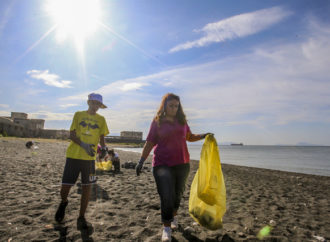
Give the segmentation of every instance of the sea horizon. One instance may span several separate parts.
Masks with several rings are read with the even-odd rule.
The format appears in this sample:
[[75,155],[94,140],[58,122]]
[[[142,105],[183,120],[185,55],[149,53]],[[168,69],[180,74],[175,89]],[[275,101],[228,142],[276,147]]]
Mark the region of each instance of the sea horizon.
[[[221,163],[228,164],[251,167],[292,172],[315,175],[330,176],[330,146],[310,146],[278,145],[218,145]],[[190,159],[200,161],[200,154],[203,144],[188,144],[188,148],[190,155]],[[115,148],[121,150],[142,153],[143,148]]]

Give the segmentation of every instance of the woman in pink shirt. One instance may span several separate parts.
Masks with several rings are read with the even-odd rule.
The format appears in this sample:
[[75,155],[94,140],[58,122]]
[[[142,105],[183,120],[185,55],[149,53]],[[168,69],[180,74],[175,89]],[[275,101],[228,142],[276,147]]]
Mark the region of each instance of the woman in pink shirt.
[[176,215],[179,207],[181,198],[185,189],[186,180],[188,176],[190,167],[189,162],[190,159],[186,141],[194,142],[203,139],[208,134],[192,134],[188,125],[181,105],[179,96],[169,93],[163,96],[163,98],[158,111],[151,125],[147,139],[142,152],[141,158],[136,168],[137,176],[141,172],[144,162],[154,147],[154,153],[152,165],[153,167],[153,175],[155,179],[161,203],[161,216],[164,227],[162,237],[162,241],[171,241],[171,228],[174,229],[178,227],[178,223]]

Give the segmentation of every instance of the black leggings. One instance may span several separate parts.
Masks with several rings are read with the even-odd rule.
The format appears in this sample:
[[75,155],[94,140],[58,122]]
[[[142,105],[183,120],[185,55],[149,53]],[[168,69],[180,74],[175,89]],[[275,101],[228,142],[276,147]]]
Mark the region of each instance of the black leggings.
[[178,210],[182,196],[184,191],[187,178],[189,174],[190,166],[191,164],[188,163],[170,167],[166,166],[159,166],[153,167],[153,174],[156,182],[158,194],[159,194],[161,203],[161,217],[163,223],[168,223],[173,221],[173,212]]

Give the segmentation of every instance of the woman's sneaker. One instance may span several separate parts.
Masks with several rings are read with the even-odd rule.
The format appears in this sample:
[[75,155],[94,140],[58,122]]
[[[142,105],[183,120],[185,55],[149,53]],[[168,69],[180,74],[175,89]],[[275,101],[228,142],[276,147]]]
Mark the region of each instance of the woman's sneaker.
[[162,235],[162,242],[171,242],[171,228],[169,227],[164,227]]
[[68,205],[68,201],[64,202],[61,202],[59,206],[55,215],[55,220],[58,222],[60,222],[64,219],[66,206]]
[[171,229],[177,229],[178,227],[178,221],[177,216],[174,216],[173,221],[171,223]]

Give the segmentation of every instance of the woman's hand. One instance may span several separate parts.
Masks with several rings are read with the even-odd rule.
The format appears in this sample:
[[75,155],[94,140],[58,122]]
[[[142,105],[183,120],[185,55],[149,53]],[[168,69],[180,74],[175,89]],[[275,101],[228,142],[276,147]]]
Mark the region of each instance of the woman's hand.
[[139,176],[142,170],[144,161],[146,160],[144,159],[142,157],[136,166],[135,170],[136,168],[136,175]]

